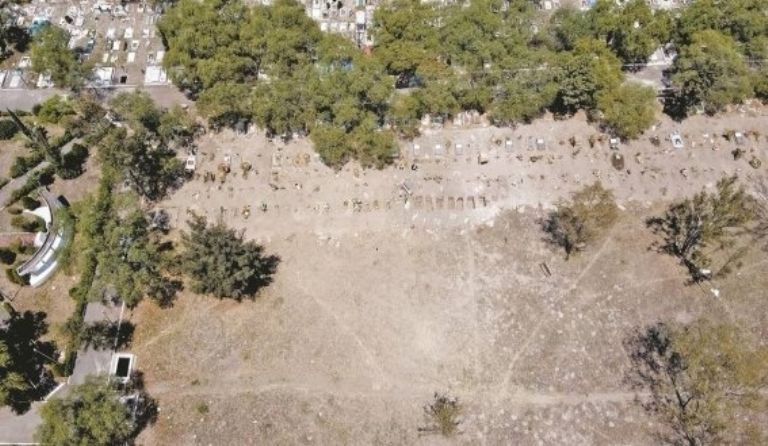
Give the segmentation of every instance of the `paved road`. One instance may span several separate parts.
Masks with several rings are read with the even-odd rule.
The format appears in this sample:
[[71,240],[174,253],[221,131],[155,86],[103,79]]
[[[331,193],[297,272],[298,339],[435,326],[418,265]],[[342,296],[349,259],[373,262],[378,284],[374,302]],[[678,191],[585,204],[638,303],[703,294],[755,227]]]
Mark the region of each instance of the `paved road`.
[[4,89],[0,91],[0,102],[3,110],[7,108],[13,110],[19,110],[30,111],[35,104],[42,102],[54,95],[64,93],[64,90],[54,89]]
[[17,415],[7,408],[0,409],[0,444],[20,444],[33,442],[33,436],[35,431],[41,420],[39,413],[39,408],[45,403],[39,402],[33,404],[31,409],[22,415]]
[[[3,110],[7,108],[15,110],[31,111],[34,105],[44,101],[54,95],[69,93],[65,90],[52,88],[50,89],[0,89],[0,103]],[[131,85],[98,90],[106,97],[124,91],[130,91],[140,88],[148,92],[153,99],[160,105],[164,107],[169,107],[176,104],[192,104],[192,101],[188,99],[172,85],[161,85],[140,87]]]
[[[69,379],[69,384],[75,385],[84,383],[88,375],[105,374],[109,372],[113,352],[111,349],[107,350],[96,350],[92,348],[87,348],[78,352],[76,361],[72,376]],[[87,306],[84,320],[86,324],[103,320],[116,321],[121,317],[121,306],[106,305],[96,302],[92,302]]]

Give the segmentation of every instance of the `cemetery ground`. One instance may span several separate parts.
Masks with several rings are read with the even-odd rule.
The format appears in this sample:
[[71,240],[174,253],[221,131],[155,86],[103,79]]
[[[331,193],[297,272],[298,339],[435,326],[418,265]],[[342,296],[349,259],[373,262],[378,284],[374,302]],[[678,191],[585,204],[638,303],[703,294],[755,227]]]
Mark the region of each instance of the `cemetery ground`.
[[[460,444],[653,444],[654,423],[635,401],[637,394],[624,381],[629,364],[623,342],[633,328],[661,320],[688,322],[701,316],[735,321],[765,336],[765,252],[754,250],[739,273],[717,284],[721,297],[715,298],[708,289],[685,285],[686,275],[674,259],[647,250],[653,238],[642,223],[643,212],[628,210],[601,242],[567,262],[543,243],[533,215],[503,214],[492,225],[466,230],[359,231],[325,242],[313,235],[300,233],[271,242],[269,249],[281,254],[282,262],[274,284],[252,302],[220,301],[184,294],[170,311],[145,302],[134,315],[139,327],[132,351],[140,356],[151,394],[159,399],[161,410],[158,422],[140,440],[147,444],[412,444],[442,443],[440,436],[419,437],[418,428],[425,424],[422,408],[438,390],[458,397],[465,407],[459,434],[453,441]],[[544,261],[553,274],[549,278],[540,267]]]
[[[428,132],[416,141],[419,152],[409,151],[400,166],[372,172],[349,166],[337,173],[319,164],[305,139],[289,143],[269,142],[261,135],[208,134],[199,141],[197,176],[159,206],[170,212],[175,228],[183,228],[188,211],[219,219],[265,245],[265,251],[282,259],[273,283],[252,300],[237,302],[181,293],[170,310],[145,301],[128,316],[137,327],[131,348],[160,407],[158,421],[137,439],[141,444],[655,444],[658,426],[637,401],[645,397],[625,381],[630,362],[623,343],[634,328],[661,321],[689,322],[701,317],[740,324],[765,340],[766,251],[756,244],[733,275],[702,286],[688,286],[686,271],[675,259],[648,249],[656,238],[643,223],[673,200],[712,186],[722,176],[737,173],[749,191],[766,178],[766,139],[757,134],[742,142],[744,155],[733,157],[738,144],[721,137],[730,130],[746,132],[765,128],[764,109],[712,118],[697,116],[680,123],[665,120],[641,139],[620,148],[625,164],[620,170],[612,165],[607,140],[590,145],[587,140],[597,131],[579,118],[558,122],[546,118],[516,129],[474,128]],[[614,191],[622,210],[618,223],[585,251],[567,261],[562,252],[545,243],[538,221],[559,198],[597,179]],[[457,397],[464,406],[458,435],[450,439],[419,431],[426,423],[423,408],[437,391]],[[665,138],[677,129],[687,146],[676,151]],[[545,149],[527,144],[531,139],[545,138]],[[221,163],[228,163],[231,171],[222,182]],[[753,157],[764,161],[757,169],[749,164]],[[204,182],[207,171],[217,178]]]

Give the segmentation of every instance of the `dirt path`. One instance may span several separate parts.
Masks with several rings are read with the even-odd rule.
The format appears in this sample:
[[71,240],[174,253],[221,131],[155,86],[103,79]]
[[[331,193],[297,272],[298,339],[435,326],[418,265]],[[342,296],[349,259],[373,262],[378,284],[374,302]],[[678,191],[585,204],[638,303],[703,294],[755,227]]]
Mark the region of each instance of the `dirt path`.
[[[179,398],[184,397],[233,397],[245,394],[261,394],[275,392],[287,392],[308,395],[332,395],[343,397],[401,400],[409,400],[422,393],[422,388],[401,383],[397,387],[376,391],[369,387],[357,389],[337,386],[330,382],[285,382],[281,381],[265,382],[255,380],[235,378],[218,381],[212,384],[189,385],[188,383],[156,383],[148,386],[149,393],[161,399],[165,397]],[[515,389],[501,400],[504,405],[519,406],[545,406],[616,403],[629,403],[648,395],[644,393],[622,391],[598,390],[587,393],[573,393],[539,392],[523,389]],[[495,398],[498,394],[494,389],[487,389],[470,395],[479,401]]]
[[[546,308],[544,314],[541,315],[533,328],[517,350],[510,362],[501,384],[502,391],[498,393],[500,398],[509,394],[510,390],[510,381],[513,375],[514,368],[523,353],[525,353],[532,342],[539,334],[545,323],[549,322],[553,314]],[[584,277],[591,269],[606,250],[610,243],[613,232],[615,227],[605,236],[604,242],[591,259],[584,267],[576,278],[572,282],[566,291],[562,293],[561,299],[566,298],[578,285]],[[580,306],[587,305],[584,301]]]

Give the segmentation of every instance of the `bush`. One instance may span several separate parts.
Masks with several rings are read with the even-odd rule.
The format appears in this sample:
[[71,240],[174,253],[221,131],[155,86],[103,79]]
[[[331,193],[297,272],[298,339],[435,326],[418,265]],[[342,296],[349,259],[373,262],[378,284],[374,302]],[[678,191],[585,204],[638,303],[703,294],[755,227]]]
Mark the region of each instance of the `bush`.
[[40,218],[36,216],[32,218],[22,215],[16,215],[11,220],[11,225],[24,231],[29,232],[41,232],[45,231],[45,222]]
[[29,285],[29,277],[25,275],[26,276],[20,276],[17,272],[15,268],[6,268],[6,276],[8,280],[15,284],[23,286]]
[[10,206],[23,197],[39,187],[48,185],[52,183],[55,170],[53,166],[48,166],[35,172],[29,176],[25,184],[20,189],[14,190],[6,201],[5,205]]
[[17,215],[21,214],[23,210],[21,208],[15,207],[9,207],[8,209],[7,207],[7,212],[12,215]]
[[41,154],[34,153],[26,157],[20,156],[15,158],[14,161],[9,170],[9,175],[13,178],[17,178],[25,174],[33,168],[40,164],[44,158]]
[[21,204],[25,209],[29,210],[33,210],[38,208],[41,206],[41,202],[27,195],[21,198]]
[[13,264],[16,258],[16,254],[13,250],[3,247],[5,248],[0,248],[0,262],[8,265]]
[[0,119],[0,140],[8,140],[14,137],[19,130],[15,123],[9,119]]
[[36,249],[33,245],[29,244],[24,244],[19,240],[15,240],[7,247],[14,252],[19,255],[30,255],[34,253]]
[[423,432],[434,432],[439,433],[446,437],[450,437],[457,432],[463,408],[457,398],[437,393],[435,393],[433,401],[424,407],[424,411],[429,423],[425,426],[418,429]]
[[33,113],[43,122],[54,124],[59,124],[64,117],[74,115],[75,111],[70,101],[59,95],[55,95],[41,104],[37,105],[33,108]]

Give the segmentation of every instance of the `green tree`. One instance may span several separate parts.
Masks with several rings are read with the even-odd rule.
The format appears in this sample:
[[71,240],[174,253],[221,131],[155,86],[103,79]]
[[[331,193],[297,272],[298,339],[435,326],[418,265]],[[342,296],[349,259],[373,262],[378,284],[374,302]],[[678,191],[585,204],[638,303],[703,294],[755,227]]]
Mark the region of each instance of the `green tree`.
[[600,234],[600,232],[612,226],[618,217],[618,209],[612,192],[603,188],[599,181],[591,185],[586,186],[572,194],[570,201],[562,201],[558,203],[557,210],[550,213],[548,217],[542,223],[542,227],[548,237],[550,242],[565,249],[567,259],[572,254],[582,250]]
[[436,25],[437,14],[436,7],[431,3],[418,0],[395,0],[379,6],[374,13],[373,30],[375,46],[374,51],[375,56],[384,64],[389,73],[410,78],[421,65],[430,59],[434,59],[438,48],[438,29]]
[[[385,72],[383,65],[376,60],[358,55],[349,60],[334,60],[330,56],[325,59],[330,61],[320,79],[316,101],[317,124],[313,130],[321,133],[312,137],[316,144],[316,149],[326,163],[334,167],[340,167],[350,159],[355,159],[365,166],[382,166],[390,161],[395,148],[392,132],[379,129],[387,117],[388,104],[393,92],[392,80]],[[340,138],[344,140],[336,148],[329,145]],[[328,127],[335,127],[338,131],[324,132]]]
[[143,198],[153,201],[158,200],[166,196],[169,191],[177,187],[183,179],[183,163],[176,157],[175,153],[163,144],[153,144],[153,137],[143,130],[138,131],[129,136],[125,129],[121,128],[113,131],[105,138],[99,149],[99,157],[104,164],[116,174],[125,179],[132,188]]
[[312,66],[307,66],[299,69],[289,77],[276,79],[272,82],[258,85],[252,95],[253,117],[256,123],[271,135],[285,135],[289,136],[294,132],[305,133],[315,121],[317,111],[313,103],[316,99],[319,80]]
[[595,39],[579,40],[571,56],[567,55],[563,64],[561,77],[559,81],[560,87],[557,103],[558,112],[572,113],[579,109],[593,110],[597,104],[597,97],[600,92],[615,89],[621,84],[623,77],[621,70],[621,63],[605,44]]
[[[690,198],[669,206],[664,216],[650,219],[646,222],[654,232],[663,236],[663,240],[654,246],[661,252],[677,257],[688,270],[694,283],[714,277],[721,277],[729,273],[742,256],[749,245],[741,247],[736,246],[741,234],[746,234],[755,217],[753,201],[743,188],[737,185],[737,176],[720,179],[714,194],[703,191]],[[713,265],[714,255],[725,258],[716,269]]]
[[5,0],[0,6],[0,62],[10,55],[12,50],[19,52],[26,52],[30,37],[27,29],[16,25],[14,19],[16,16],[9,6],[13,4],[17,5],[24,2],[18,0]]
[[62,29],[52,25],[45,25],[35,36],[30,51],[30,56],[33,70],[38,73],[50,74],[52,80],[57,87],[78,88],[83,84],[86,68],[80,63],[72,50],[68,48],[69,34]]
[[179,259],[182,268],[191,281],[191,288],[195,293],[211,294],[219,298],[233,298],[237,300],[248,297],[253,297],[258,290],[269,284],[279,261],[276,256],[264,256],[262,247],[254,242],[244,240],[242,235],[220,223],[209,225],[204,217],[194,216],[189,222],[190,232],[182,234],[182,242],[184,249]]
[[721,32],[744,44],[748,44],[755,39],[768,34],[768,18],[764,13],[768,3],[764,0],[736,0],[724,2],[716,0],[695,0],[682,10],[676,26],[676,44],[681,45],[691,44],[696,33],[707,30],[712,30]]
[[62,166],[57,173],[63,179],[72,179],[81,175],[84,171],[84,165],[89,155],[88,148],[78,143],[73,143],[70,150],[62,155]]
[[629,139],[635,139],[654,123],[657,109],[656,94],[654,88],[630,82],[623,84],[615,90],[604,90],[598,94],[597,109],[601,112],[603,121],[618,137]]
[[168,261],[164,258],[162,244],[157,235],[150,230],[146,217],[141,211],[135,210],[125,217],[113,219],[106,226],[104,244],[98,258],[101,278],[106,285],[112,286],[123,301],[130,307],[137,305],[146,294],[164,307],[169,306],[179,285],[166,277],[162,270]]
[[570,51],[574,49],[578,41],[595,35],[594,24],[586,14],[579,10],[569,5],[565,5],[557,9],[550,19],[547,30],[553,42],[555,49],[562,51]]
[[609,44],[616,54],[626,63],[644,63],[651,54],[663,43],[669,39],[670,23],[668,16],[663,12],[654,13],[646,0],[631,0],[622,6],[617,13],[613,28],[606,33],[610,36]]
[[43,406],[40,413],[42,420],[34,438],[43,445],[69,446],[92,445],[105,445],[127,444],[135,435],[135,428],[128,407],[119,401],[120,393],[114,384],[106,384],[104,377],[90,377],[84,384],[73,387],[65,397],[52,399]]
[[243,119],[251,119],[252,113],[250,100],[251,96],[251,89],[248,85],[230,82],[224,82],[216,84],[210,88],[203,91],[200,95],[197,102],[197,108],[202,115],[209,118],[210,123],[214,127],[234,126],[239,121]]
[[440,28],[440,43],[443,49],[445,59],[449,61],[451,65],[455,65],[467,70],[482,70],[485,64],[499,59],[506,55],[506,49],[504,44],[506,27],[501,12],[503,2],[496,0],[473,0],[454,3],[441,12],[444,23]]
[[257,75],[261,59],[258,45],[249,45],[246,22],[248,22],[250,15],[246,7],[238,0],[206,0],[201,2],[190,0],[181,0],[173,4],[158,22],[158,28],[167,49],[163,62],[172,81],[180,88],[194,95],[221,82],[240,82]]
[[156,132],[160,140],[168,144],[174,143],[183,146],[188,146],[193,142],[194,138],[198,136],[202,129],[193,116],[179,105],[175,105],[169,109],[163,111],[160,117],[159,124]]
[[44,155],[48,162],[50,162],[55,169],[59,169],[62,162],[60,148],[54,145],[49,142],[47,132],[44,128],[39,126],[29,127],[12,111],[8,109],[7,112],[20,131],[26,136],[29,144],[32,149]]
[[439,117],[445,119],[452,117],[460,110],[460,105],[457,99],[458,80],[454,74],[445,70],[441,70],[440,74],[432,73],[421,75],[422,81],[421,88],[416,89],[412,94],[421,103],[421,108],[424,112],[432,117]]
[[558,95],[559,87],[556,81],[558,73],[556,69],[548,69],[544,70],[522,70],[517,72],[509,79],[502,82],[490,110],[491,117],[495,123],[509,125],[520,122],[528,122],[540,115],[553,104]]
[[413,138],[419,135],[419,129],[421,122],[421,118],[423,115],[422,105],[418,98],[411,94],[407,93],[402,94],[397,93],[390,104],[388,120],[401,137]]
[[339,168],[347,163],[354,152],[354,150],[348,138],[346,133],[343,129],[326,124],[318,124],[312,130],[310,136],[316,150],[323,160],[326,165],[335,166]]
[[768,440],[765,430],[760,421],[760,414],[764,414],[768,406],[763,390],[768,382],[768,349],[734,325],[701,320],[687,325],[659,323],[633,333],[625,342],[631,361],[630,377],[636,386],[651,392],[645,407],[663,423],[661,437],[669,443],[693,446],[718,444],[762,445]]
[[755,96],[765,102],[768,101],[768,66],[764,66],[758,71],[754,73],[752,80]]
[[263,16],[256,19],[257,26],[251,25],[250,30],[257,33],[255,39],[257,46],[264,49],[262,62],[270,76],[285,76],[297,68],[313,63],[316,56],[317,49],[323,36],[317,23],[306,14],[304,6],[295,0],[275,0],[270,7],[254,9],[256,14],[263,12]]
[[16,371],[15,365],[5,341],[0,338],[0,407],[6,406],[12,403],[14,396],[18,394],[22,394],[28,390],[30,386],[25,380],[23,375]]
[[19,128],[17,126],[12,120],[8,119],[0,119],[0,140],[9,140],[15,136],[19,132]]
[[143,128],[152,133],[156,133],[160,125],[161,111],[156,106],[149,94],[144,91],[138,90],[131,92],[121,92],[109,100],[109,105],[118,118],[125,121],[133,128],[137,130]]
[[685,110],[697,105],[702,105],[707,113],[714,113],[723,109],[726,105],[740,103],[753,93],[749,69],[745,60],[739,52],[732,38],[713,30],[707,30],[692,34],[691,43],[681,48],[671,70],[672,84],[677,91],[676,95],[681,108]]

